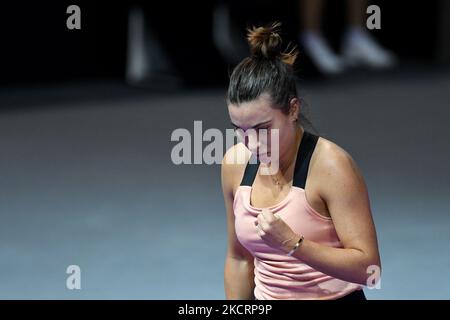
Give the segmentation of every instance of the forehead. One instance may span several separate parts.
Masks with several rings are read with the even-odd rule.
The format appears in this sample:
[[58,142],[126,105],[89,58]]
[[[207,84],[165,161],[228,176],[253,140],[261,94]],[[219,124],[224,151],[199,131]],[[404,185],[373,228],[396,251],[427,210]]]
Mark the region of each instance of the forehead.
[[239,126],[246,126],[251,127],[263,121],[270,120],[276,112],[278,110],[271,107],[271,99],[264,95],[262,95],[254,100],[247,102],[240,103],[239,105],[233,104],[229,104],[228,108],[231,120],[235,124]]

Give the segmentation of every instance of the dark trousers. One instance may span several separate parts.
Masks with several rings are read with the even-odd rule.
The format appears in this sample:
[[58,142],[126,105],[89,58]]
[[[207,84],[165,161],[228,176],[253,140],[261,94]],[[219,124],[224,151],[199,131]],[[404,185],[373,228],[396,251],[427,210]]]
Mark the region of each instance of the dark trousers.
[[[357,290],[352,292],[347,295],[340,298],[334,300],[343,300],[341,301],[348,300],[354,300],[352,301],[359,300],[367,300],[363,290]],[[255,296],[254,299],[254,300],[258,300]]]
[[356,290],[347,295],[337,299],[335,300],[367,300],[363,290]]

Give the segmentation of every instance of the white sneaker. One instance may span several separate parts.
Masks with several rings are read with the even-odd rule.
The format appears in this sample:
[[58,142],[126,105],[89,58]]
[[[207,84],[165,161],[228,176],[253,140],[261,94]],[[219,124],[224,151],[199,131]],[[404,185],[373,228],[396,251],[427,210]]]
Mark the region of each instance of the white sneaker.
[[393,53],[381,47],[372,37],[368,32],[360,28],[355,28],[347,31],[343,39],[342,54],[343,52],[344,61],[346,66],[350,66],[365,65],[374,68],[379,69],[393,67],[396,63],[396,58]]
[[344,65],[342,59],[331,50],[326,41],[320,33],[308,31],[301,34],[300,37],[300,41],[304,48],[306,52],[320,71],[325,74],[333,75],[341,73],[344,69]]

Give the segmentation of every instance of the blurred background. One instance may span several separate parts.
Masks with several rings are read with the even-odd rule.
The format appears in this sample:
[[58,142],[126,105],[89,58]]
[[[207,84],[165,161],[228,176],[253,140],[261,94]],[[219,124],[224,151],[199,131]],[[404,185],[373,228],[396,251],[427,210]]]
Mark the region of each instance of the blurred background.
[[[180,127],[193,132],[194,120],[201,120],[204,128],[230,129],[225,99],[228,77],[235,65],[248,54],[245,28],[281,20],[284,40],[299,46],[300,54],[297,64],[299,93],[307,103],[302,111],[318,134],[340,145],[352,155],[367,181],[384,270],[380,290],[364,290],[369,299],[450,299],[449,253],[450,229],[449,145],[450,131],[450,2],[445,0],[415,1],[377,1],[347,0],[259,1],[214,0],[206,3],[142,1],[19,1],[2,3],[0,26],[0,299],[224,299],[223,274],[226,245],[226,220],[218,164],[175,165],[171,160],[171,132]],[[67,269],[72,264],[81,268],[81,290],[66,289]],[[380,29],[367,30],[367,7],[372,4],[381,8]],[[80,29],[69,29],[67,7],[76,4],[80,10]]]

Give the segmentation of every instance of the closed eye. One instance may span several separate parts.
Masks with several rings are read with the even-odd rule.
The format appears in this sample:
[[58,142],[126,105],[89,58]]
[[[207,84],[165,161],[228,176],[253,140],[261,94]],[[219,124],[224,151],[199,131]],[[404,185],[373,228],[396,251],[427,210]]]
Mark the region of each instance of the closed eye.
[[[269,129],[271,124],[271,120],[267,120],[269,121],[265,121],[258,124],[253,127],[251,128],[255,130],[262,129]],[[234,130],[240,129],[243,130],[232,122],[230,122],[231,124],[234,128]]]

